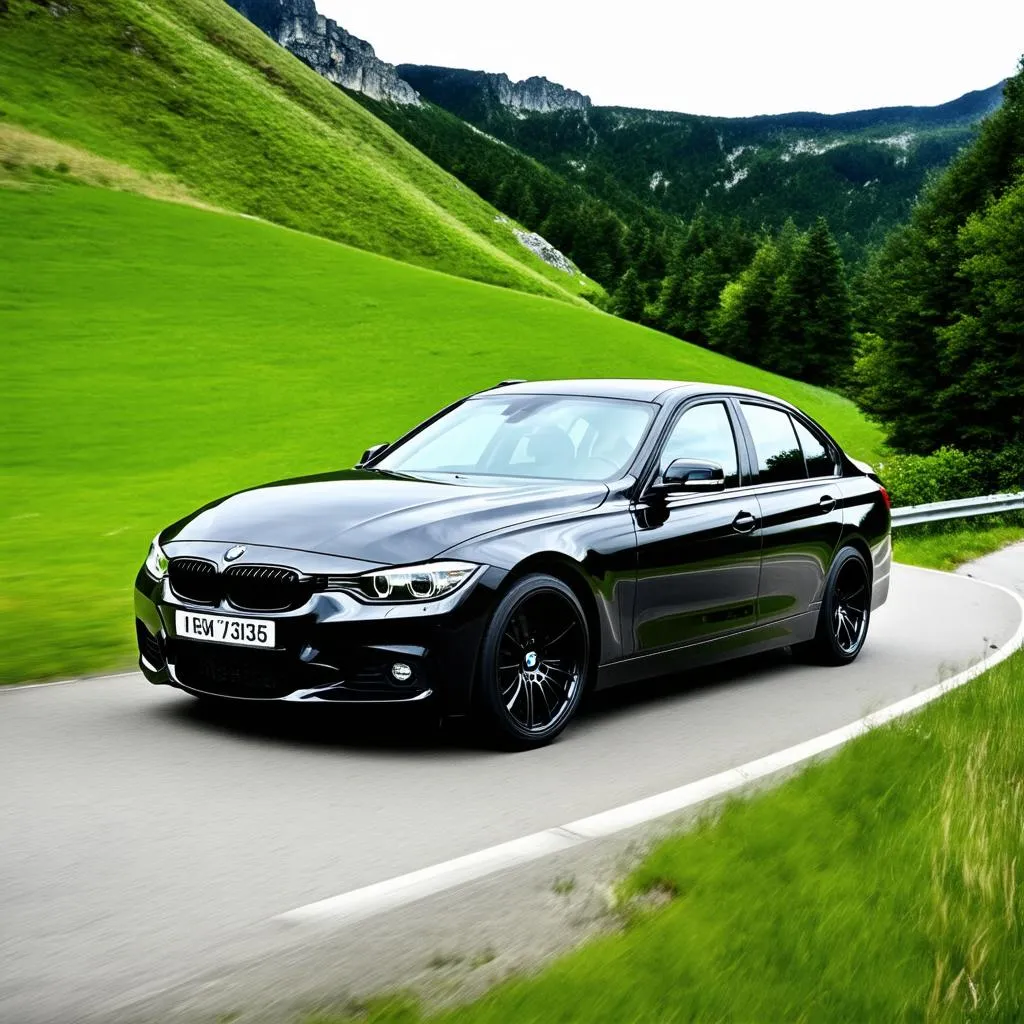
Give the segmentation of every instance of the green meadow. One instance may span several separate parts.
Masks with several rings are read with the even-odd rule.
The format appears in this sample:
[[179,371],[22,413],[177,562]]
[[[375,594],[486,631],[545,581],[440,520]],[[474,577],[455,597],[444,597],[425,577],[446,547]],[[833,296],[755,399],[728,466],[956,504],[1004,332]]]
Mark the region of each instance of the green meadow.
[[37,184],[0,188],[0,313],[3,373],[0,418],[0,611],[4,643],[0,651],[0,679],[6,682],[89,672],[131,663],[132,655],[131,583],[151,538],[163,526],[218,495],[274,478],[349,466],[369,443],[392,439],[450,400],[508,377],[652,376],[734,383],[778,393],[819,418],[853,454],[872,458],[881,436],[850,403],[834,394],[769,374],[594,310],[432,272],[270,224],[120,192],[39,180]]

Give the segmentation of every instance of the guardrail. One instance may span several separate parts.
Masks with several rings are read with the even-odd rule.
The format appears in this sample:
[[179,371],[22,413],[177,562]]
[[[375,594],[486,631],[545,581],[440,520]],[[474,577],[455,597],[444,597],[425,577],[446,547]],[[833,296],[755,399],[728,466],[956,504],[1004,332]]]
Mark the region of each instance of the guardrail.
[[893,527],[907,526],[973,516],[1024,510],[1024,492],[1015,494],[998,494],[894,508],[891,511],[891,522]]

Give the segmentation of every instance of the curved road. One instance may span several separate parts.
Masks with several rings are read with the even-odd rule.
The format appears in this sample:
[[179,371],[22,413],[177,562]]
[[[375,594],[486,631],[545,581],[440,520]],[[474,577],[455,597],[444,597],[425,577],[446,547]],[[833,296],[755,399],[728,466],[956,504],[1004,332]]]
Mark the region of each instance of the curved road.
[[[89,1018],[211,965],[229,948],[242,950],[276,914],[697,780],[837,728],[965,668],[1011,637],[1020,624],[1020,607],[1010,595],[967,578],[895,566],[891,600],[874,618],[865,652],[853,666],[829,670],[795,664],[785,655],[747,661],[702,674],[698,685],[677,678],[602,696],[560,742],[539,752],[513,756],[479,750],[465,736],[438,734],[415,718],[321,713],[331,708],[274,708],[274,714],[216,715],[180,691],[149,686],[136,674],[0,692],[0,741],[6,777],[0,789],[0,1022],[72,1021]],[[1024,546],[970,571],[1024,589]]]

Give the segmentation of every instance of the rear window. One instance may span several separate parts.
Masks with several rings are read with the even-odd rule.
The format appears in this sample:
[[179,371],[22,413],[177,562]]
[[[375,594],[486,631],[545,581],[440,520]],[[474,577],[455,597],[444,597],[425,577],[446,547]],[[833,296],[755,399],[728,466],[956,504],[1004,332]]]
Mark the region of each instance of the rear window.
[[837,464],[834,456],[823,438],[813,432],[798,420],[794,418],[793,420],[797,436],[802,449],[809,477],[835,476],[837,468]]
[[758,463],[758,481],[762,483],[783,482],[806,479],[807,475],[802,451],[790,416],[783,411],[765,406],[741,402],[745,417],[753,439]]

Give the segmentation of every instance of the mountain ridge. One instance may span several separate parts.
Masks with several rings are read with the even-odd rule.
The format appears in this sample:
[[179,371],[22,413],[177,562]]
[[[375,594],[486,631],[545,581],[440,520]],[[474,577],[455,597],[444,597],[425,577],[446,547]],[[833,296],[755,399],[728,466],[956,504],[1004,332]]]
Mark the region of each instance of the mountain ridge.
[[[943,103],[931,105],[896,104],[828,114],[810,110],[797,110],[784,112],[737,116],[702,114],[667,108],[633,107],[621,104],[594,104],[590,97],[572,88],[551,82],[545,76],[534,76],[513,85],[524,85],[531,82],[543,82],[562,93],[581,98],[584,103],[567,103],[558,109],[599,109],[643,114],[677,116],[732,123],[751,122],[771,122],[786,123],[796,127],[808,126],[811,120],[854,128],[857,122],[874,123],[900,122],[909,119],[923,121],[937,120],[947,124],[950,120],[975,119],[993,111],[999,106],[1006,78],[986,88],[971,90]],[[402,63],[395,66],[399,75],[430,101],[452,109],[432,94],[438,91],[438,81],[446,86],[487,87],[492,79],[511,80],[505,73],[435,65]]]
[[[680,116],[732,123],[776,123],[795,127],[832,126],[853,127],[910,120],[925,121],[975,120],[998,108],[1005,79],[990,87],[966,92],[952,100],[932,105],[893,105],[827,114],[809,110],[739,116],[700,114],[666,108],[631,107],[619,104],[594,104],[588,95],[538,74],[514,82],[507,73],[439,65],[407,63],[393,65],[378,59],[372,44],[353,35],[332,19],[320,13],[314,0],[224,0],[265,33],[332,82],[375,99],[418,106],[421,93],[452,112],[451,95],[456,89],[485,91],[497,104],[510,110],[545,114],[564,110],[585,111],[595,108],[641,114]],[[443,99],[436,96],[442,82],[446,94]]]
[[271,38],[331,82],[369,96],[374,99],[415,106],[421,102],[415,89],[399,77],[394,66],[378,58],[372,45],[348,32],[334,20],[319,13],[313,0],[225,0],[229,4]]
[[779,121],[794,122],[797,118],[820,119],[837,125],[844,122],[848,127],[858,120],[877,123],[895,122],[907,119],[950,121],[956,119],[970,119],[984,116],[998,108],[1001,102],[1003,88],[1007,80],[1003,79],[990,87],[969,91],[952,100],[933,105],[894,105],[828,114],[811,111],[793,111],[776,114],[762,114],[736,118],[713,115],[715,119],[731,121]]
[[[538,113],[550,113],[562,110],[588,111],[592,105],[590,96],[548,80],[545,76],[534,76],[515,82],[505,73],[427,65],[399,64],[396,69],[399,75],[415,88],[418,80],[425,79],[433,88],[444,82],[444,92],[454,92],[468,88],[476,89],[481,95],[485,106],[497,105],[513,111],[526,111]],[[439,99],[434,99],[441,106],[447,105]]]

